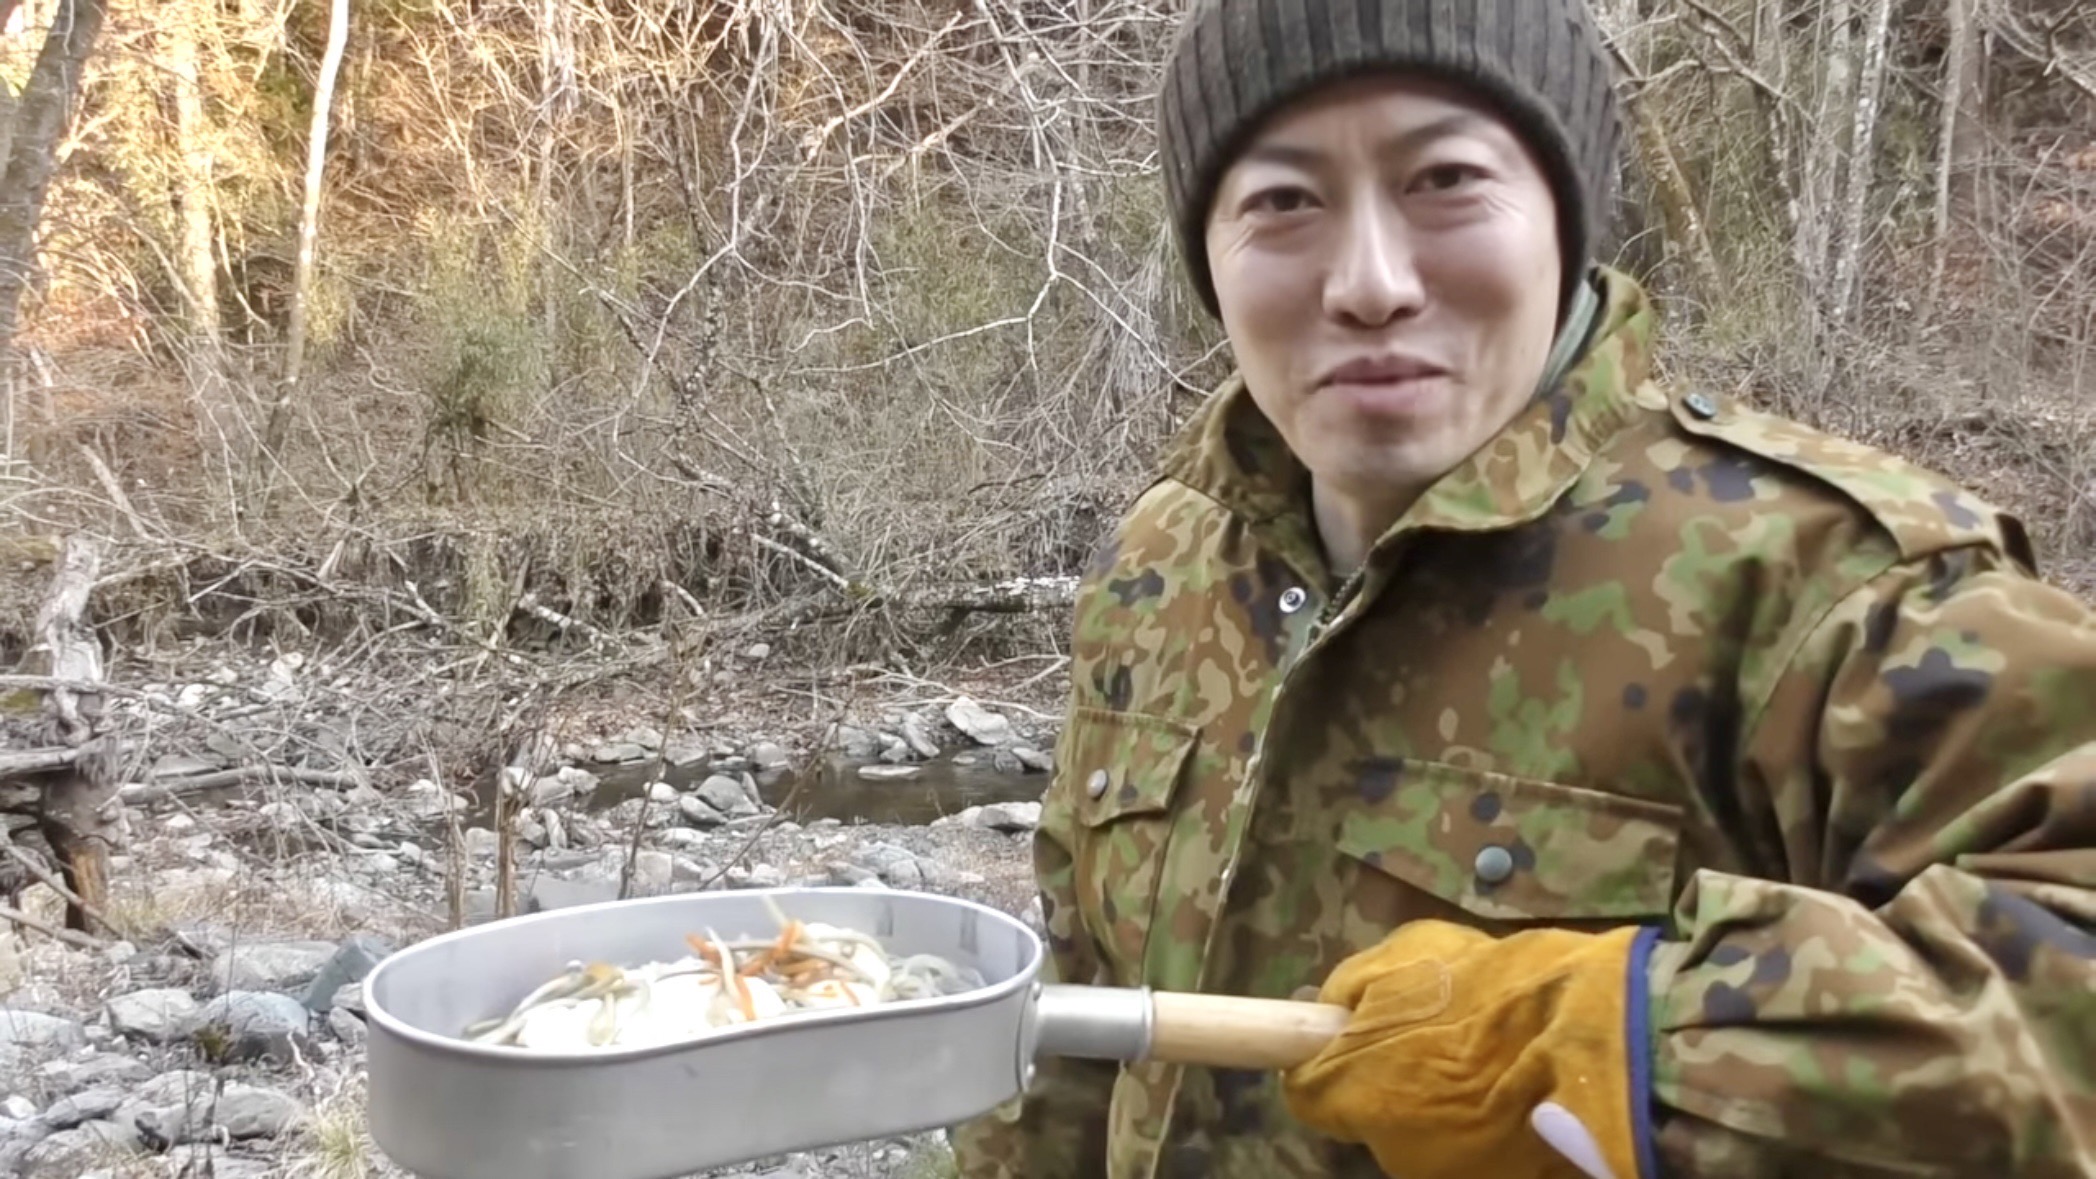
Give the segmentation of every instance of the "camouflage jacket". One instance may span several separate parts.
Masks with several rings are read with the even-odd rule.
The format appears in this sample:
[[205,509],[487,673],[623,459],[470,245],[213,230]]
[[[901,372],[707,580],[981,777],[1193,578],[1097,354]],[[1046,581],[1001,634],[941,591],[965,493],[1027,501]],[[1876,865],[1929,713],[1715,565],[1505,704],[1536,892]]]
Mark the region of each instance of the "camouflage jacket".
[[[1661,1173],[1671,1176],[2096,1176],[2096,619],[2074,598],[2040,581],[2020,525],[1943,479],[1889,456],[1700,392],[1668,393],[1647,372],[1654,313],[1631,280],[1609,271],[1597,341],[1570,376],[1416,504],[1343,585],[1323,565],[1301,469],[1237,386],[1213,397],[1091,564],[1076,607],[1070,709],[1034,848],[1056,979],[1288,998],[1405,920],[1440,916],[1487,928],[1663,926],[1649,969],[1649,1063]],[[1377,1175],[1367,1154],[1314,1137],[1291,1120],[1270,1074],[1047,1059],[1029,1096],[953,1133],[966,1179],[1297,1179]]]

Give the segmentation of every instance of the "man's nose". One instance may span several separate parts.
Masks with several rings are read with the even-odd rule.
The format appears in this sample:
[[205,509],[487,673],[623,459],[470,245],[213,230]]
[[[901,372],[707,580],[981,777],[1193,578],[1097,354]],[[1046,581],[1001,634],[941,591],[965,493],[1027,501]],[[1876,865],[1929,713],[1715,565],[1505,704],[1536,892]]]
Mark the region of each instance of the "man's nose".
[[1334,317],[1374,328],[1418,311],[1424,299],[1411,243],[1399,213],[1380,200],[1358,200],[1348,208],[1335,242],[1324,291],[1325,310]]

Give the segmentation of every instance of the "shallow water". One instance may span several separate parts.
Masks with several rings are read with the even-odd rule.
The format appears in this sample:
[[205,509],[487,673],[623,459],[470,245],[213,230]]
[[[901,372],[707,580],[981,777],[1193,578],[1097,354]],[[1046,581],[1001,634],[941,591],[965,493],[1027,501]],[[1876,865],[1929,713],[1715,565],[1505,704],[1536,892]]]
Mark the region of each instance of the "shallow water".
[[[976,805],[1013,801],[1038,801],[1050,780],[1046,773],[1006,773],[991,768],[988,751],[980,751],[977,765],[958,765],[950,755],[914,765],[915,775],[896,779],[867,779],[857,773],[859,766],[879,763],[833,755],[813,764],[805,782],[790,770],[753,774],[763,799],[801,824],[830,817],[846,823],[921,825]],[[642,794],[648,784],[659,778],[682,790],[694,787],[714,771],[704,761],[681,769],[667,768],[658,776],[651,761],[611,767],[590,767],[602,780],[586,804],[590,810],[605,809]]]

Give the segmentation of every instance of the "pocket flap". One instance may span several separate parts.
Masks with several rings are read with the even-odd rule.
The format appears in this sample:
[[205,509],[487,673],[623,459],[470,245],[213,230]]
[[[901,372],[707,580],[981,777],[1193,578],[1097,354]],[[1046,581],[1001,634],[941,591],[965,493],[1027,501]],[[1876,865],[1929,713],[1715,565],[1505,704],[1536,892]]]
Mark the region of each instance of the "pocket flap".
[[1539,780],[1415,760],[1394,760],[1362,774],[1362,800],[1345,815],[1338,838],[1340,850],[1380,871],[1490,920],[1630,919],[1661,915],[1671,907],[1683,811],[1680,806]]
[[1091,827],[1133,815],[1167,811],[1185,763],[1194,746],[1198,730],[1184,724],[1148,714],[1111,711],[1094,707],[1079,707],[1072,710],[1058,758],[1059,767],[1066,767],[1071,803],[1080,822]]

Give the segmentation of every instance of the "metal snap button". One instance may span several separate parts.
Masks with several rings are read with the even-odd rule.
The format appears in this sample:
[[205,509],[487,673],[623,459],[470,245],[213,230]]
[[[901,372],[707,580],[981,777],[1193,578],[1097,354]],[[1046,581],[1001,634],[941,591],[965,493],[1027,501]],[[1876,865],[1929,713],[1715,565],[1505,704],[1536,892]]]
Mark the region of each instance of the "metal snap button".
[[1701,419],[1709,420],[1717,414],[1717,406],[1711,398],[1700,392],[1689,393],[1683,403],[1691,414]]
[[1300,587],[1290,587],[1281,594],[1279,601],[1279,608],[1285,614],[1292,614],[1300,610],[1305,604],[1307,600],[1307,593]]
[[1106,793],[1109,783],[1109,773],[1103,769],[1096,769],[1090,776],[1087,783],[1087,792],[1092,799],[1101,798]]
[[1477,879],[1488,884],[1502,883],[1512,875],[1515,866],[1513,856],[1507,848],[1494,845],[1485,847],[1478,852],[1474,862],[1474,869]]

